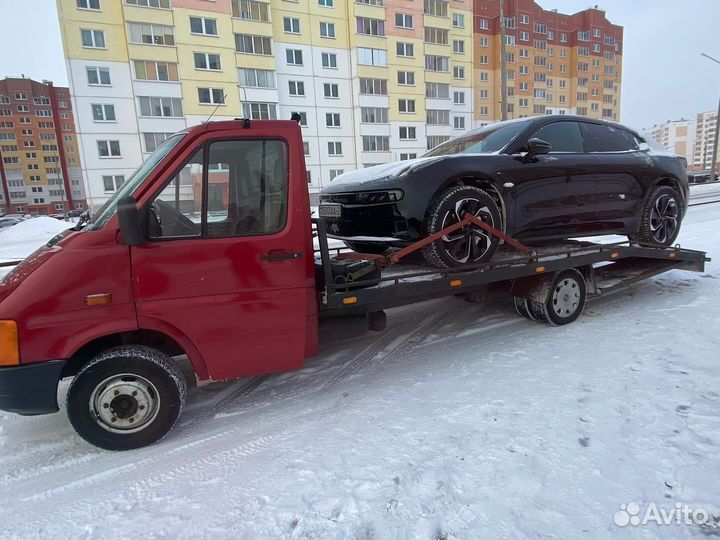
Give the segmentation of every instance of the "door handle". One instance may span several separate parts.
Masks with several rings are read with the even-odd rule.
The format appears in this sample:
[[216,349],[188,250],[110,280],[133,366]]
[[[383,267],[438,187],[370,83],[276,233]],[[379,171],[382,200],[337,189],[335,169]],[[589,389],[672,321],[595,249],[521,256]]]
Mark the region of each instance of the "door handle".
[[272,250],[262,255],[261,259],[271,262],[281,262],[289,260],[296,260],[302,258],[302,252],[290,252],[278,249],[279,250]]

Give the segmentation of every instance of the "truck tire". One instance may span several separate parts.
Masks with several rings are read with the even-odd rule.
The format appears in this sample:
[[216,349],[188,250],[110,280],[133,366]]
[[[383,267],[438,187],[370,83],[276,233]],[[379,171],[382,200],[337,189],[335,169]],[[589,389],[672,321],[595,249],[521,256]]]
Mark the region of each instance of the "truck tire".
[[636,238],[640,243],[663,247],[671,246],[678,236],[682,219],[681,198],[676,190],[668,186],[657,186],[650,194],[642,214],[640,228]]
[[[448,188],[432,201],[428,210],[424,229],[426,235],[431,235],[461,220],[464,213],[471,213],[486,223],[498,229],[502,228],[501,216],[496,202],[487,192],[476,186],[463,185]],[[470,225],[428,244],[423,250],[423,255],[430,265],[441,268],[459,267],[468,264],[479,264],[487,261],[493,256],[499,244],[499,238],[489,234],[472,225]]]
[[581,272],[573,268],[557,272],[549,284],[533,294],[533,298],[528,301],[531,312],[537,320],[545,321],[552,325],[559,326],[574,322],[582,314],[587,298],[587,290],[585,278]]
[[77,433],[88,442],[98,447],[109,450],[125,450],[139,448],[154,443],[161,439],[172,429],[180,415],[186,396],[186,383],[183,374],[170,357],[160,351],[146,346],[130,345],[111,348],[99,354],[79,371],[69,387],[67,397],[67,408],[69,419]]

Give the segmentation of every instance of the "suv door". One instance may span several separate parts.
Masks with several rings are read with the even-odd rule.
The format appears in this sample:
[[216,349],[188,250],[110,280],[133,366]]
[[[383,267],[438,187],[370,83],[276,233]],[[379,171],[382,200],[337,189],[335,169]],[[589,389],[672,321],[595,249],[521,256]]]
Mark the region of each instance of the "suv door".
[[[297,192],[303,184],[290,185],[288,142],[278,139],[252,139],[245,130],[243,138],[235,132],[210,133],[177,161],[183,165],[169,172],[163,188],[149,199],[148,224],[149,243],[131,248],[132,274],[140,328],[171,328],[184,334],[201,354],[212,379],[216,380],[300,368],[305,357],[307,320],[314,297],[307,292],[312,286],[312,275],[308,276],[309,213],[288,212],[301,198]],[[308,224],[299,216],[308,214]]]
[[615,232],[636,231],[644,203],[643,177],[650,173],[652,161],[640,148],[639,142],[633,134],[619,127],[588,122],[581,122],[586,151],[593,157],[597,177],[595,195],[596,227],[598,231]]
[[541,139],[552,144],[551,153],[540,155],[531,161],[525,162],[516,157],[511,169],[503,173],[503,179],[513,182],[514,207],[513,234],[523,238],[562,237],[583,232],[594,217],[593,199],[595,190],[595,177],[590,157],[584,153],[583,136],[578,122],[559,120],[545,125],[528,137]]

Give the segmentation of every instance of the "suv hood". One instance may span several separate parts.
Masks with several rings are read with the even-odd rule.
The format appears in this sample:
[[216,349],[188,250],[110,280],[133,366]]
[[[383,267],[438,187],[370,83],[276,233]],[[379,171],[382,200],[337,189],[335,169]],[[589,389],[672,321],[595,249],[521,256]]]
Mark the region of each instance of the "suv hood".
[[436,156],[434,157],[423,157],[410,160],[400,161],[359,169],[345,173],[333,179],[331,184],[323,189],[320,193],[339,193],[359,190],[364,191],[386,187],[388,180],[406,175],[418,169],[422,168],[442,159],[446,159],[453,156]]

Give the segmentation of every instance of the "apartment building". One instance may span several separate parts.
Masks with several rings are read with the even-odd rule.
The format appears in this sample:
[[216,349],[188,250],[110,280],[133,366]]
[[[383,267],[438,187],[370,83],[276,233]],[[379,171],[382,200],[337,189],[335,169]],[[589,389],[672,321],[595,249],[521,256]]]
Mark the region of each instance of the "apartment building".
[[[499,62],[499,0],[151,0],[57,0],[60,23],[90,205],[99,206],[168,134],[213,118],[287,118],[299,112],[304,136],[308,184],[313,195],[344,171],[419,156],[433,147],[476,126],[500,119],[498,76]],[[533,24],[543,22],[560,38],[567,33],[563,47],[568,59],[562,75],[560,62],[554,70],[546,63],[525,73],[521,65],[519,41],[515,46],[517,76],[512,78],[514,116],[537,113],[533,104],[543,102],[542,114],[556,110],[613,118],[619,116],[621,28],[611,26],[600,9],[567,17],[543,11],[533,2],[508,0],[508,16],[519,18],[527,10]],[[586,47],[588,92],[586,111],[574,99],[576,66],[570,61],[583,57]],[[596,96],[595,89],[611,77],[594,78],[607,65],[612,67],[612,85]],[[547,49],[553,38],[538,32],[547,45],[529,57],[551,56]],[[543,93],[527,108],[522,100],[538,87]],[[567,101],[551,101],[560,87]],[[598,109],[594,103],[603,103],[603,92],[613,99]],[[556,72],[564,85],[550,83]],[[583,32],[591,34],[585,47]]]
[[[504,8],[508,93],[507,116],[513,118],[543,114],[575,114],[619,122],[622,76],[623,28],[609,22],[604,11],[596,7],[571,15],[544,10],[533,0],[506,0]],[[474,0],[474,44],[475,116],[477,122],[488,122],[501,118],[501,21],[499,0]]]
[[[716,110],[697,114],[695,137],[694,153],[692,163],[694,168],[700,170],[710,170],[712,158],[713,148],[717,131],[718,115]],[[720,163],[720,159],[715,165],[716,169]]]
[[2,185],[0,192],[0,208],[4,213],[37,214],[63,213],[72,209],[82,209],[86,207],[79,155],[69,88],[56,87],[49,81],[39,82],[23,77],[0,79],[0,181]]
[[696,126],[694,121],[685,119],[674,121],[669,121],[663,124],[654,126],[649,131],[653,138],[667,149],[676,154],[684,157],[689,165],[692,165],[694,158],[694,153]]

